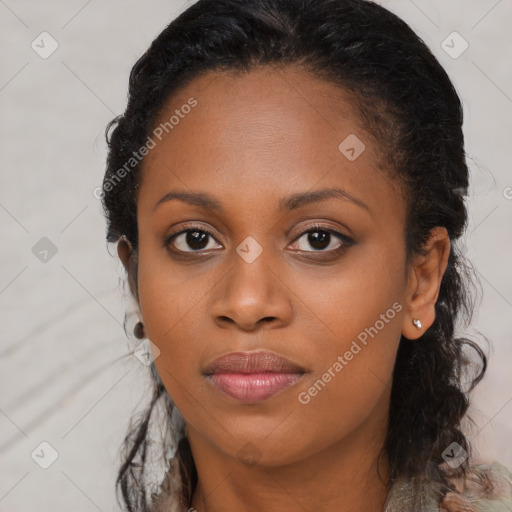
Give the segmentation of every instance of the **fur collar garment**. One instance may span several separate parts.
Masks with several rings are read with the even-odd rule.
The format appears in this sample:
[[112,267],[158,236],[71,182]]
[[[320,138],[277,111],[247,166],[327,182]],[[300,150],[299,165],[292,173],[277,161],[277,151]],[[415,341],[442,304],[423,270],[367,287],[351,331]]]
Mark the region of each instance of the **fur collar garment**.
[[[389,492],[382,512],[512,512],[512,473],[505,467],[497,462],[490,464],[480,464],[471,466],[470,470],[465,479],[449,479],[450,489],[447,493],[445,487],[438,483],[426,481],[422,482],[404,479],[399,479],[395,481]],[[177,495],[173,495],[170,489],[179,489],[180,484],[178,471],[169,471],[163,484],[161,493],[152,500],[151,512],[197,512],[180,505]],[[177,470],[177,464],[171,463],[173,469]]]

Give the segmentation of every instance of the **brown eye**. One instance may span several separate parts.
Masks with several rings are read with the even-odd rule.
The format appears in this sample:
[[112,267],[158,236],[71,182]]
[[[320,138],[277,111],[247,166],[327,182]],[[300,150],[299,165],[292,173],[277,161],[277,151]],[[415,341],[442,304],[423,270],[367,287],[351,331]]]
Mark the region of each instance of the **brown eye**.
[[211,242],[215,242],[215,239],[211,233],[202,229],[189,229],[173,235],[166,241],[166,245],[171,245],[179,251],[182,252],[196,252],[215,248],[215,244],[211,246]]
[[335,251],[344,246],[352,245],[353,241],[344,235],[325,228],[316,228],[303,233],[294,243],[295,249],[304,252],[326,252]]

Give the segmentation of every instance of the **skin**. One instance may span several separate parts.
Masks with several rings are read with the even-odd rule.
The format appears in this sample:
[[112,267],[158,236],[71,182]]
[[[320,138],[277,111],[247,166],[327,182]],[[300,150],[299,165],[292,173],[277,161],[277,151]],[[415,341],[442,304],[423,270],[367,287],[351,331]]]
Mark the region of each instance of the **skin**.
[[[451,246],[445,228],[434,229],[424,254],[406,260],[405,233],[406,206],[399,186],[392,180],[379,156],[379,147],[357,119],[350,94],[334,85],[316,78],[301,69],[265,67],[238,75],[213,70],[193,80],[170,99],[156,124],[167,119],[193,96],[199,104],[145,156],[138,198],[139,254],[123,240],[117,250],[132,279],[147,336],[161,351],[154,362],[165,386],[184,418],[199,479],[192,506],[200,512],[251,510],[271,512],[284,510],[381,512],[388,491],[377,473],[377,460],[385,438],[393,366],[401,334],[413,341],[434,323],[434,307]],[[202,373],[207,364],[224,353],[259,349],[271,350],[303,366],[307,372],[295,385],[257,404],[243,404],[219,392]],[[397,302],[402,308],[306,405],[297,398],[317,382],[367,327],[373,326]],[[340,188],[367,206],[362,206],[344,197],[312,202],[291,211],[279,211],[279,201],[292,194],[331,188]],[[174,199],[155,206],[171,190],[208,193],[221,203],[223,210],[215,211]],[[187,245],[184,235],[165,246],[164,239],[191,226],[192,230],[209,229],[215,237],[207,237],[201,250]],[[353,239],[353,244],[346,244],[333,234],[319,251],[308,240],[308,233],[319,231],[315,223]],[[337,147],[350,134],[355,134],[367,147],[355,161],[348,160]],[[251,264],[238,255],[235,249],[250,235],[264,250]],[[385,455],[378,466],[384,482],[389,472]],[[421,330],[412,325],[412,318],[421,318]],[[137,283],[133,278],[133,264],[139,265]]]

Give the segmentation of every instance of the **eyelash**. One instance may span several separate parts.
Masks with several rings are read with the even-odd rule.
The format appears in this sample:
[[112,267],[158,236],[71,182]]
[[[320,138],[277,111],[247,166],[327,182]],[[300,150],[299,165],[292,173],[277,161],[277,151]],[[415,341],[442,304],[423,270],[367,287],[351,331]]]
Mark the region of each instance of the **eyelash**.
[[[354,244],[354,240],[347,236],[326,226],[315,224],[295,237],[292,243],[295,243],[309,233],[320,232],[332,235],[339,239],[341,245],[335,249],[327,250],[314,250],[310,251],[296,250],[295,251],[302,254],[314,254],[321,255],[326,254],[332,257],[333,256],[341,255],[346,249]],[[184,251],[172,249],[169,247],[178,236],[194,231],[206,234],[217,242],[215,234],[204,226],[190,225],[176,233],[166,237],[164,241],[164,247],[179,256],[183,256],[187,254],[201,254],[202,250],[198,250]]]

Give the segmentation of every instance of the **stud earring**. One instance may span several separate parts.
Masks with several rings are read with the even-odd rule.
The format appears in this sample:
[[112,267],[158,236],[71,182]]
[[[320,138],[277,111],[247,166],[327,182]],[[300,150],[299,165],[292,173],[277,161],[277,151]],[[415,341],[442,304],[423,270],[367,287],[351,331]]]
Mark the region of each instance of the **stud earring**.
[[145,334],[144,327],[143,323],[139,321],[135,326],[134,329],[134,335],[136,338],[141,340],[145,338]]
[[418,319],[413,319],[412,322],[413,324],[418,330],[422,328],[422,324],[420,320]]

